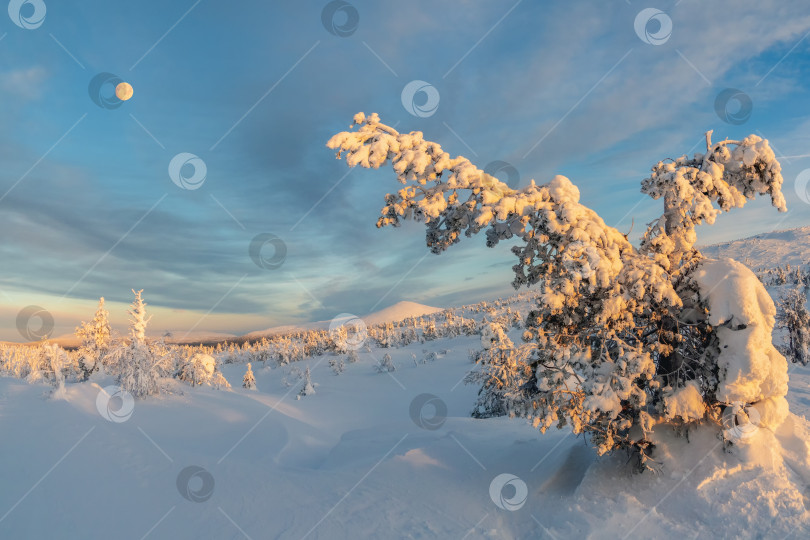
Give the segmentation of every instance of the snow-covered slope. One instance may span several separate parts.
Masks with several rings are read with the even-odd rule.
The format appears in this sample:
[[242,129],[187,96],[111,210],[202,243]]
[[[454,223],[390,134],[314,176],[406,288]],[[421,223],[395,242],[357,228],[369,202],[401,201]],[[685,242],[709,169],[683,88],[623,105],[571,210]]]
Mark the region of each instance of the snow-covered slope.
[[788,264],[794,265],[805,264],[810,264],[810,225],[802,228],[765,233],[752,237],[700,248],[700,250],[705,256],[713,258],[728,257],[744,263],[754,269],[763,268],[771,268]]
[[[808,456],[806,422],[798,416],[776,434],[763,433],[779,451],[779,467],[768,463],[777,455],[748,455],[744,450],[724,451],[716,432],[706,429],[678,439],[664,429],[655,431],[663,459],[659,474],[634,474],[622,454],[600,458],[567,428],[540,434],[521,420],[502,418],[479,420],[468,417],[477,389],[459,383],[470,366],[467,351],[481,345],[476,335],[388,350],[398,370],[387,375],[374,372],[379,350],[361,354],[342,376],[332,374],[325,356],[274,369],[254,366],[258,392],[238,387],[246,367],[232,363],[221,367],[235,389],[225,391],[176,385],[176,394],[135,402],[131,416],[123,422],[107,422],[98,411],[100,387],[112,382],[106,379],[67,386],[67,401],[48,399],[46,386],[0,377],[0,479],[0,538],[107,538],[112,530],[136,538],[276,538],[280,539],[435,538],[749,538],[806,538],[810,531]],[[797,368],[791,374],[790,405],[793,412],[807,417],[810,407],[810,370]],[[301,381],[288,387],[282,381],[310,366],[317,393],[295,400]],[[414,365],[412,354],[421,359],[425,348],[438,354],[438,361]]]

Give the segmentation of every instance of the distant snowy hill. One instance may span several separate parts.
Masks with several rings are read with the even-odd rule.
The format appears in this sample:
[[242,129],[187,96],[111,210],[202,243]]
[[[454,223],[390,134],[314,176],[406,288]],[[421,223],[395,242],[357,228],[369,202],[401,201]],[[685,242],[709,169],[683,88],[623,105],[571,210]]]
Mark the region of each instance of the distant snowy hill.
[[167,343],[183,344],[190,343],[200,343],[222,341],[238,337],[234,334],[217,332],[201,331],[193,331],[189,332],[182,330],[164,332],[163,337]]
[[[410,317],[417,317],[431,314],[443,311],[443,309],[408,301],[401,301],[387,308],[360,317],[369,326],[389,322],[395,322],[403,320]],[[328,329],[331,322],[331,321],[321,321],[296,325],[289,325],[274,327],[246,334],[241,338],[253,339],[273,335],[303,330]]]
[[410,317],[416,317],[441,312],[443,309],[408,301],[401,301],[389,307],[367,315],[362,317],[364,321],[367,325],[374,325],[389,322],[395,322],[403,320]]
[[704,255],[714,258],[727,257],[737,260],[755,269],[763,267],[768,268],[788,264],[797,265],[810,263],[810,225],[802,228],[765,233],[751,237],[720,244],[699,248]]
[[[257,339],[263,337],[306,330],[324,330],[329,328],[331,320],[291,325],[283,325],[249,333],[241,336],[229,333],[202,331],[194,331],[188,332],[183,329],[149,335],[155,338],[163,337],[166,343],[175,344],[207,344],[225,341],[237,341]],[[389,322],[396,322],[411,317],[417,317],[443,311],[443,308],[439,308],[408,301],[401,301],[391,306],[361,317],[368,326]],[[72,334],[66,334],[48,339],[47,343],[53,343],[65,348],[75,348],[79,346],[79,339]]]
[[[196,331],[188,332],[184,330],[176,330],[176,331],[157,333],[147,333],[150,338],[163,338],[166,343],[177,344],[188,344],[209,343],[228,340],[238,337],[234,334],[217,332],[201,331]],[[74,334],[67,334],[51,338],[46,342],[56,344],[64,348],[75,348],[80,345],[80,341]]]

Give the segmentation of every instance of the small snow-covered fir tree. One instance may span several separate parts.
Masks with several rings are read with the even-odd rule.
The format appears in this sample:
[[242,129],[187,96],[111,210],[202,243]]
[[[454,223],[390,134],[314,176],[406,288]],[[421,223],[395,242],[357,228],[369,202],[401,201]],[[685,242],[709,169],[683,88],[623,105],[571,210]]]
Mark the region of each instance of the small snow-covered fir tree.
[[143,397],[154,394],[160,393],[163,379],[170,376],[173,370],[174,362],[171,351],[158,342],[148,342],[145,335],[146,329],[150,318],[146,316],[146,305],[142,298],[142,291],[133,291],[135,298],[129,311],[130,317],[130,333],[128,341],[120,341],[116,346],[111,348],[107,356],[110,373],[115,377],[117,384],[135,397]]
[[93,320],[89,322],[83,322],[75,329],[75,335],[82,341],[78,350],[79,358],[78,362],[81,380],[86,380],[94,373],[98,371],[100,365],[104,363],[111,339],[111,327],[109,321],[109,314],[105,307],[105,299],[101,297]]
[[262,367],[266,366],[266,362],[272,357],[272,353],[269,342],[265,336],[259,342],[254,345],[254,353],[253,355],[256,361],[262,362]]
[[315,394],[315,386],[311,379],[311,372],[309,367],[307,367],[304,373],[303,380],[304,378],[304,383],[298,394],[297,399],[299,399],[302,397],[310,395]]
[[425,341],[428,341],[436,339],[439,337],[435,322],[433,319],[429,319],[425,324],[423,330],[422,336]]
[[468,373],[464,383],[479,385],[478,398],[472,412],[472,417],[485,418],[512,415],[516,415],[532,389],[533,370],[529,360],[532,356],[533,344],[525,344],[515,347],[509,338],[502,334],[503,338],[487,342],[487,347],[473,354],[473,359],[480,367]]
[[333,371],[336,376],[342,374],[345,368],[345,364],[342,358],[334,357],[329,359],[329,365]]
[[390,163],[402,188],[387,197],[376,226],[397,226],[407,218],[426,224],[426,242],[432,253],[441,253],[461,240],[485,230],[488,247],[515,236],[522,241],[511,249],[516,256],[514,287],[535,285],[539,290],[537,305],[525,322],[524,340],[534,345],[527,363],[531,369],[531,380],[513,379],[521,386],[502,389],[506,395],[523,397],[508,401],[509,413],[526,417],[540,430],[570,424],[575,433],[587,433],[599,454],[622,448],[635,451],[642,467],[651,448],[647,435],[656,423],[684,424],[719,417],[725,407],[736,403],[755,404],[762,409],[763,427],[776,428],[787,415],[786,361],[773,347],[769,332],[773,328],[775,307],[753,272],[733,260],[706,260],[696,248],[696,225],[715,222],[716,217],[760,195],[768,195],[774,207],[786,212],[780,165],[767,141],[755,135],[713,143],[708,131],[705,152],[659,162],[642,184],[642,192],[664,203],[663,215],[649,224],[638,248],[580,201],[580,192],[568,178],[558,175],[546,184],[514,189],[459,156],[454,158],[420,132],[400,133],[381,122],[377,114],[354,116],[353,130],[335,134],[326,144],[350,165],[376,169]]
[[791,288],[779,301],[777,315],[778,327],[784,330],[787,335],[782,351],[785,356],[793,362],[805,365],[810,364],[810,313],[806,307],[807,297],[803,287]]
[[64,399],[66,395],[65,392],[65,370],[69,363],[68,356],[64,349],[55,344],[44,344],[40,351],[43,357],[40,365],[43,366],[43,374],[51,383],[54,387],[51,396],[57,399]]
[[384,373],[396,371],[396,366],[391,358],[390,354],[386,353],[376,367],[377,372]]
[[515,414],[516,404],[524,400],[530,388],[533,370],[528,361],[532,354],[533,346],[524,344],[516,349],[501,324],[490,322],[485,319],[480,332],[482,349],[472,353],[472,359],[479,367],[469,373],[464,383],[479,385],[479,396],[472,412],[473,417],[484,418],[511,415]]
[[231,388],[230,384],[224,376],[221,371],[217,369],[211,378],[210,383],[211,386],[218,390],[226,390]]
[[252,363],[248,363],[246,372],[243,378],[243,388],[251,390],[256,390],[257,388],[256,383],[252,369],[251,364]]
[[131,315],[130,324],[130,333],[133,340],[139,342],[145,342],[146,337],[145,333],[148,324],[152,316],[147,316],[146,309],[146,304],[142,297],[143,290],[136,291],[133,289],[132,291],[135,296],[135,298],[128,313]]

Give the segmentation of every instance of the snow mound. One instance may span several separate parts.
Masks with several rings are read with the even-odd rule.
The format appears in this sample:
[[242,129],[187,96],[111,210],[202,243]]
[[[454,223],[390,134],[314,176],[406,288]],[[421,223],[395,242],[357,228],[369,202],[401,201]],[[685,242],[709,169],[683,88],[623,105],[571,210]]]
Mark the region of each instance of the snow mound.
[[[617,454],[610,458],[594,461],[574,495],[575,506],[590,529],[589,538],[615,538],[618,530],[623,538],[646,538],[659,536],[665,530],[667,537],[695,537],[695,526],[699,526],[698,536],[732,538],[783,538],[795,532],[806,531],[810,516],[804,493],[808,485],[808,425],[804,419],[791,414],[777,432],[761,429],[752,437],[753,443],[724,449],[720,430],[705,425],[689,431],[689,438],[676,436],[667,425],[657,425],[653,437],[656,446],[653,458],[661,465],[657,474],[632,474],[623,466],[626,458]],[[549,527],[558,537],[572,537],[579,530],[567,524],[560,528]]]
[[788,406],[785,397],[788,391],[788,372],[786,359],[776,350],[772,339],[776,310],[773,301],[763,285],[751,270],[744,265],[731,259],[704,260],[695,273],[694,278],[700,286],[701,294],[708,302],[710,311],[709,322],[717,328],[717,334],[720,341],[720,354],[717,361],[720,372],[716,399],[727,404],[755,404],[761,417],[760,424],[775,429],[788,415]]

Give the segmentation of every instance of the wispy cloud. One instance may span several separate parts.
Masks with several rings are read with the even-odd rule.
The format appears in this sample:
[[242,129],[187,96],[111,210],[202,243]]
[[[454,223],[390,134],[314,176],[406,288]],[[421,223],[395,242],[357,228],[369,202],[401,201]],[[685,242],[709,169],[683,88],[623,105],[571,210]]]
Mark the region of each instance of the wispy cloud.
[[34,100],[39,99],[47,89],[44,82],[48,79],[48,72],[43,67],[37,66],[23,68],[0,72],[0,91],[15,98],[25,100]]

